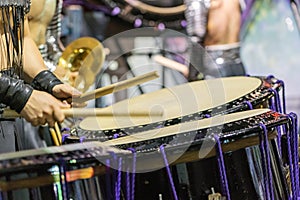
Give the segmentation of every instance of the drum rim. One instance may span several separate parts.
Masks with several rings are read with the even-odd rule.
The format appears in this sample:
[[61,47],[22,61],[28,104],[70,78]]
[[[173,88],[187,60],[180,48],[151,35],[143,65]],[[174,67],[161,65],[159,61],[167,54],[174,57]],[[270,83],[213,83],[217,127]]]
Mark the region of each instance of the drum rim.
[[[178,129],[178,132],[173,132],[172,134],[168,135],[159,135],[158,137],[157,133],[154,137],[151,137],[151,141],[156,139],[170,136],[179,134],[181,133],[193,131],[206,129],[222,125],[236,122],[242,120],[248,119],[255,116],[259,116],[266,113],[271,111],[270,109],[264,108],[262,109],[256,109],[243,111],[239,112],[231,113],[224,115],[220,115],[195,121],[187,122],[184,123],[184,125],[183,129],[178,128],[183,125],[182,124],[178,124],[166,127],[160,128],[159,131],[162,132],[166,131],[166,132]],[[103,144],[107,144],[110,146],[115,146],[130,143],[119,143],[122,141],[127,139],[125,138],[136,138],[142,135],[144,136],[151,135],[155,135],[150,133],[155,132],[157,132],[157,130],[149,130],[143,132],[137,133],[123,137],[114,139],[115,140],[110,140],[103,142]],[[144,141],[146,140],[134,140],[136,141],[131,141],[131,143],[135,143]],[[211,122],[211,124],[208,123]],[[243,115],[244,117],[241,116]]]

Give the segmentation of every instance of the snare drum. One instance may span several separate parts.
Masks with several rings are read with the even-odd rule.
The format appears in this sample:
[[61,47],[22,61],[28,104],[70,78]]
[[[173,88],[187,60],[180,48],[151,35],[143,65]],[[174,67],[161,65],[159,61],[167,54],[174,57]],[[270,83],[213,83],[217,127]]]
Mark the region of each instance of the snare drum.
[[[192,82],[168,88],[145,94],[119,102],[105,109],[113,113],[114,110],[121,111],[125,111],[129,113],[133,113],[140,110],[149,110],[150,117],[133,116],[127,117],[117,116],[89,117],[82,120],[79,125],[68,132],[65,132],[65,143],[69,143],[83,141],[91,141],[98,140],[103,141],[125,136],[134,133],[191,121],[222,114],[231,113],[243,110],[251,109],[257,107],[269,107],[270,103],[274,96],[277,100],[277,92],[281,89],[282,85],[280,81],[273,77],[264,78],[260,77],[226,77],[217,79],[198,81]],[[151,111],[163,111],[163,116],[151,116]]]

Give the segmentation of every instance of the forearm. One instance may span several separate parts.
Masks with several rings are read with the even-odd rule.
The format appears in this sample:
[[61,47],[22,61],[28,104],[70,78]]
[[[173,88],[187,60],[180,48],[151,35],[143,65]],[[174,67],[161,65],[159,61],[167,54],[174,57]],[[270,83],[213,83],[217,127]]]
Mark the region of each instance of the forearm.
[[47,67],[46,67],[43,59],[38,48],[33,40],[30,35],[30,32],[27,19],[26,21],[25,19],[24,26],[24,48],[23,53],[24,51],[24,61],[23,65],[25,76],[24,78],[26,82],[31,82],[36,75],[40,73],[42,71],[47,70]]
[[21,80],[16,79],[3,75],[0,74],[0,103],[2,103],[17,111],[17,112],[21,112],[21,111],[26,104],[33,90],[32,87],[26,84]]
[[31,82],[34,77],[42,71],[47,70],[47,67],[46,67],[38,49],[34,42],[31,38],[26,36],[24,39],[24,71],[26,76],[25,77],[26,82]]

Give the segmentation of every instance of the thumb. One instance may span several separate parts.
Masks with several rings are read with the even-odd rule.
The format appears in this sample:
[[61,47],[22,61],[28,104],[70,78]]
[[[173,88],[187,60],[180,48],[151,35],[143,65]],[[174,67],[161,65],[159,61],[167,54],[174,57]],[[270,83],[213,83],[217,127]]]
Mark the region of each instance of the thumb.
[[72,106],[66,101],[59,101],[59,106],[64,109],[69,108]]
[[78,97],[83,93],[81,92],[75,88],[73,88],[72,95],[72,97]]

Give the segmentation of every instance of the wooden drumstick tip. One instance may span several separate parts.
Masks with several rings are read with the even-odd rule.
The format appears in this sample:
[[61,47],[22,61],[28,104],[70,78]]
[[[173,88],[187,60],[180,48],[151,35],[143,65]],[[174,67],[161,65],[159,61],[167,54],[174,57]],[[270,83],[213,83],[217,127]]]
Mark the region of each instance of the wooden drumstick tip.
[[174,60],[172,60],[161,55],[156,55],[152,57],[154,61],[162,65],[163,66],[176,70],[180,72],[186,77],[188,76],[189,72],[188,66],[185,65],[178,62]]
[[87,92],[83,94],[79,97],[77,98],[73,98],[73,102],[81,103],[94,99],[116,92],[126,89],[130,87],[139,85],[148,81],[155,79],[159,77],[159,75],[157,71],[153,71],[133,78],[122,81],[106,86],[97,89],[93,91]]

